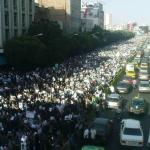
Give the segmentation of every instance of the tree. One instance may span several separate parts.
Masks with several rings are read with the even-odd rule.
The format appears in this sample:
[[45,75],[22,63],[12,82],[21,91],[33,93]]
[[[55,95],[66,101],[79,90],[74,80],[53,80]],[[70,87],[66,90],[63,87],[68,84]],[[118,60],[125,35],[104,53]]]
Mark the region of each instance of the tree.
[[48,42],[58,38],[62,37],[62,30],[60,28],[59,24],[55,21],[51,21],[43,19],[44,20],[40,20],[36,22],[33,22],[33,23],[30,27],[28,31],[28,34],[32,36],[35,36],[41,33],[42,33],[42,37],[40,39],[46,44],[48,44]]
[[30,36],[22,36],[13,39],[7,42],[4,48],[5,49],[5,53],[7,60],[8,64],[13,65],[13,66],[21,68],[22,67],[27,68],[31,68],[35,66],[43,66],[49,63],[48,57],[48,51],[46,47],[38,38]]

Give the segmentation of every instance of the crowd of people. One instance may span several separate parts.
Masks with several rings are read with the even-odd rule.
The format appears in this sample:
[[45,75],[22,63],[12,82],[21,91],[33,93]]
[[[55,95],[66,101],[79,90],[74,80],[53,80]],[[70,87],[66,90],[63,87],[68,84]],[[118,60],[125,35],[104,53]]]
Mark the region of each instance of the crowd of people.
[[57,64],[52,67],[42,68],[36,68],[35,70],[27,72],[18,71],[13,68],[9,69],[1,69],[0,74],[0,150],[72,150],[79,150],[82,144],[82,140],[86,122],[85,116],[88,105],[96,101],[99,109],[100,107],[100,101],[106,99],[106,95],[103,87],[109,86],[110,81],[113,80],[118,71],[126,62],[130,55],[130,50],[137,45],[136,38],[116,45],[108,46],[102,49],[98,49],[88,54],[71,58],[61,64]]

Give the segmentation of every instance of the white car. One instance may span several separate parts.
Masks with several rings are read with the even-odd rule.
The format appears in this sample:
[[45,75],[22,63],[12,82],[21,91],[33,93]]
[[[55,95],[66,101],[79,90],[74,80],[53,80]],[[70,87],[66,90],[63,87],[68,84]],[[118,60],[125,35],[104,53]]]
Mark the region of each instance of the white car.
[[148,63],[144,62],[142,62],[140,66],[140,68],[148,68]]
[[139,73],[148,73],[148,69],[146,68],[140,68]]
[[149,74],[144,72],[140,72],[139,75],[139,79],[142,80],[149,80]]
[[114,94],[111,94],[107,96],[107,100],[108,108],[115,109],[120,109],[122,105],[122,99],[120,95],[116,93],[112,93]]
[[126,146],[133,146],[142,147],[144,142],[144,140],[143,131],[141,126],[140,121],[133,119],[124,119],[121,121],[120,134],[120,144]]
[[139,86],[139,92],[150,92],[150,85],[149,81],[140,81]]

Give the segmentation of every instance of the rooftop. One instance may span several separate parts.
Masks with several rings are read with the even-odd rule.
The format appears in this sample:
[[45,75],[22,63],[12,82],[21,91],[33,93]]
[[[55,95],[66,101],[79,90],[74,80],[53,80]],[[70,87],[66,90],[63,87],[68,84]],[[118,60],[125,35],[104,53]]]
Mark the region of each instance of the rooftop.
[[125,127],[130,128],[140,128],[140,121],[133,119],[125,119],[123,120],[125,124]]

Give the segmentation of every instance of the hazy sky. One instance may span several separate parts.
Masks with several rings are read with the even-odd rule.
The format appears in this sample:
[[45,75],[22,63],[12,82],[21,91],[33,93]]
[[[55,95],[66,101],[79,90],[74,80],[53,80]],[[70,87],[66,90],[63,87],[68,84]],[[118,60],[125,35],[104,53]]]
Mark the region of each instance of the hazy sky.
[[104,11],[108,13],[112,13],[113,20],[113,24],[120,23],[127,23],[129,21],[135,21],[139,24],[141,25],[145,24],[149,24],[150,26],[150,0],[102,0],[104,5]]

